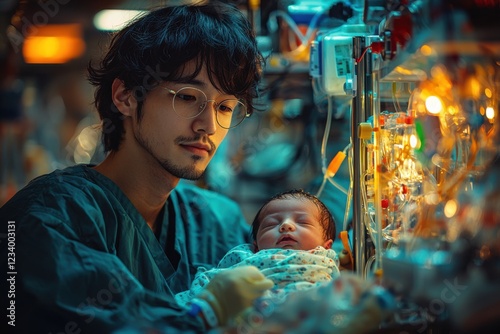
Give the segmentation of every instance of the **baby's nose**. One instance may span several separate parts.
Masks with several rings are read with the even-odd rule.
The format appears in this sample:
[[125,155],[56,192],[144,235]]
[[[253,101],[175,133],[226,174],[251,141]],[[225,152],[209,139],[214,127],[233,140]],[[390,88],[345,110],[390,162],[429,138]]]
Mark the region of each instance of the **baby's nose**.
[[280,231],[293,231],[295,228],[295,224],[290,220],[285,220],[280,226]]

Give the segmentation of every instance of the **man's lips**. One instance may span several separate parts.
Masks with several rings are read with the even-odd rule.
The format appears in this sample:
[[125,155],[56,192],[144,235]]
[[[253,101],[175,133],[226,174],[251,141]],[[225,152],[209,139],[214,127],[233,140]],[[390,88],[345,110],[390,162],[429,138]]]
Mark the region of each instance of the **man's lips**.
[[205,153],[211,154],[212,151],[212,147],[210,145],[202,143],[182,143],[181,146],[195,154],[207,154]]

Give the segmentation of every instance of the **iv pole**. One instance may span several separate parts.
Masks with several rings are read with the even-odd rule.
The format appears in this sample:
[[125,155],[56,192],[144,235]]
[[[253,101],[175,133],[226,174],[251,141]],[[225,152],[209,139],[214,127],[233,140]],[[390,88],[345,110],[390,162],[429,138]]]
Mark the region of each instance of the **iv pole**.
[[[354,270],[359,275],[366,277],[367,271],[365,267],[369,250],[366,245],[367,235],[367,229],[370,225],[370,221],[364,221],[371,218],[366,214],[367,208],[367,203],[363,203],[361,188],[365,186],[362,179],[368,167],[368,159],[371,159],[361,142],[359,131],[360,124],[366,122],[370,116],[378,117],[379,106],[378,87],[378,73],[373,61],[371,50],[367,49],[367,45],[379,40],[378,36],[359,36],[353,38],[354,77],[353,84],[356,88],[352,102],[351,131],[353,154],[353,243]],[[376,246],[376,251],[381,255],[380,197],[375,195],[375,226],[371,227],[376,230],[372,237],[378,239],[373,241]],[[381,257],[377,256],[377,265],[380,270],[381,262]],[[378,119],[374,119],[375,124],[378,128]],[[378,158],[378,151],[374,155]],[[380,149],[376,145],[375,150]]]
[[[364,56],[359,63],[355,62],[354,67],[354,80],[353,85],[357,86],[352,102],[351,129],[353,160],[353,186],[352,190],[353,216],[353,247],[354,269],[357,274],[364,277],[364,265],[366,262],[366,230],[364,222],[363,206],[361,192],[362,183],[361,178],[363,168],[366,164],[366,156],[361,150],[361,145],[358,133],[358,125],[366,120],[366,101],[365,97],[366,91],[366,70],[367,62]],[[365,37],[353,37],[353,56],[355,60],[359,59],[365,47]]]

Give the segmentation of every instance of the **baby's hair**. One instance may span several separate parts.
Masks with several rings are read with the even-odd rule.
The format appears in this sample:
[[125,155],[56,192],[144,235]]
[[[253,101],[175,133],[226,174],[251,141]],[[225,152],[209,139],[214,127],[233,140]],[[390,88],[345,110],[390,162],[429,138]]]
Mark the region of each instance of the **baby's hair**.
[[331,239],[335,241],[336,233],[336,227],[335,220],[326,206],[318,197],[307,192],[302,189],[293,189],[291,190],[276,194],[265,202],[257,213],[252,223],[251,228],[251,233],[253,241],[256,241],[257,237],[258,230],[261,222],[261,213],[266,206],[273,201],[287,199],[291,198],[308,200],[314,203],[318,208],[320,215],[320,223],[323,228],[324,232],[324,236],[325,240]]

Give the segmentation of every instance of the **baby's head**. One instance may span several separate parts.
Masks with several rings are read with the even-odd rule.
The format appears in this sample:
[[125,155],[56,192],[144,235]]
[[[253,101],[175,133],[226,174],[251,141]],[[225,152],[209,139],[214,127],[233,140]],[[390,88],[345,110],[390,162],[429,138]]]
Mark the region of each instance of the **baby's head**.
[[252,235],[256,251],[264,249],[280,248],[306,250],[313,249],[318,246],[322,246],[327,249],[330,248],[335,238],[336,232],[335,222],[331,214],[325,205],[315,196],[302,190],[294,190],[289,191],[278,194],[269,199],[261,208],[256,215],[252,224]]

